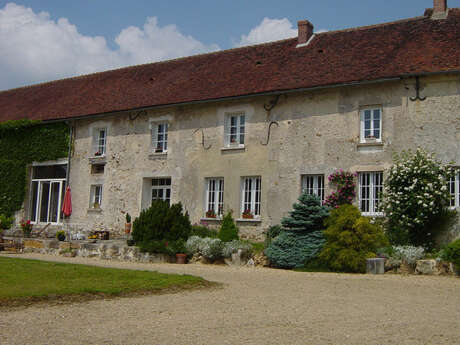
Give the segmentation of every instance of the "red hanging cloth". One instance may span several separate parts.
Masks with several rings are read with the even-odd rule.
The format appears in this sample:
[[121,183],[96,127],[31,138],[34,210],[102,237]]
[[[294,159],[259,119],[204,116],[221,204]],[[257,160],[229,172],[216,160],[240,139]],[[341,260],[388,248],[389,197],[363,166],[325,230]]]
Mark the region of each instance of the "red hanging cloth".
[[62,207],[62,211],[65,217],[71,216],[72,212],[71,191],[70,186],[67,186]]

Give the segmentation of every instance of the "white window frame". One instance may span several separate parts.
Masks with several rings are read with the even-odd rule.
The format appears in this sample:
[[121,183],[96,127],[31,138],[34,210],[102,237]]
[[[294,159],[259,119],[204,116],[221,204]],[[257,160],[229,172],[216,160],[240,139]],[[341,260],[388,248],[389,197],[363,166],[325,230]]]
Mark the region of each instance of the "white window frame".
[[449,179],[448,185],[448,189],[450,196],[450,208],[454,209],[460,207],[460,172],[457,171],[455,175]]
[[169,124],[170,123],[166,121],[161,122],[151,122],[151,128],[152,148],[154,153],[167,153],[168,149]]
[[216,218],[220,218],[223,216],[224,194],[224,178],[206,178],[206,187],[205,210],[205,216],[208,211],[214,211]]
[[103,207],[102,206],[103,186],[102,184],[92,184],[90,188],[90,208],[93,209],[98,209],[94,206],[96,202],[97,203],[99,204],[99,208]]
[[[244,147],[246,140],[246,113],[242,111],[238,111],[236,112],[229,112],[225,113],[225,147]],[[235,118],[235,123],[236,124],[232,125],[232,118]],[[235,141],[231,141],[233,136],[235,136]],[[233,134],[231,129],[234,128],[235,132]]]
[[262,190],[261,185],[261,176],[251,176],[247,177],[241,177],[241,217],[245,210],[249,210],[257,220],[261,215],[261,194]]
[[[368,172],[359,172],[358,178],[359,184],[358,183],[359,193],[359,208],[363,216],[383,216],[383,212],[377,211],[378,205],[381,201],[380,197],[383,190],[383,171],[370,171]],[[362,203],[367,201],[369,203],[368,210],[363,210]],[[363,189],[368,187],[368,190]]]
[[[100,154],[99,156],[105,156],[106,152],[107,144],[107,128],[105,127],[103,128],[95,128],[96,133],[94,147],[94,153],[95,157],[98,151]],[[104,134],[103,138],[101,135],[102,131]]]
[[[55,179],[31,179],[31,208],[32,206],[32,201],[34,197],[32,194],[33,190],[33,184],[37,182],[37,202],[35,206],[35,220],[30,219],[32,224],[50,223],[54,225],[61,224],[62,209],[62,205],[64,197],[63,193],[66,183],[66,179],[62,178],[58,179],[54,178]],[[56,222],[49,221],[51,214],[51,189],[53,184],[59,184],[59,190],[57,220]],[[41,202],[43,190],[43,183],[49,183],[50,187],[48,194],[47,217],[47,222],[40,222],[40,217],[42,204]],[[34,216],[31,212],[31,218]]]
[[324,203],[324,175],[322,174],[306,174],[301,176],[302,193],[306,192],[306,193],[315,195],[320,197],[322,203],[323,201]]
[[[360,110],[360,142],[363,143],[382,142],[382,125],[383,111],[382,107],[368,107]],[[366,137],[365,134],[366,129],[365,126],[365,116],[367,112],[370,112],[370,118],[369,137]],[[374,127],[376,114],[378,112],[379,114],[379,124],[378,128]],[[375,135],[377,130],[378,130],[379,135],[378,139]]]
[[[160,200],[165,201],[171,204],[172,188],[172,181],[171,177],[154,177],[153,179],[152,177],[151,188],[152,192],[151,193],[151,204],[155,200]],[[162,190],[162,195],[161,197],[157,197],[154,199],[153,194],[154,189],[158,192],[158,191]],[[165,184],[161,185],[160,182],[162,180],[169,180],[169,184]],[[153,181],[154,181],[157,180],[158,184],[154,185]],[[169,191],[169,198],[168,195],[168,189]]]

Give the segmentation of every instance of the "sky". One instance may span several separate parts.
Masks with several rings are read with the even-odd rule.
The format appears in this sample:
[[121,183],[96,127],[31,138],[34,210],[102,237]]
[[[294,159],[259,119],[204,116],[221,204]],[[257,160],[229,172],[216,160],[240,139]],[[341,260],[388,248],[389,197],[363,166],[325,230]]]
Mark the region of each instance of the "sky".
[[[423,15],[424,9],[433,6],[432,0],[227,0],[70,0],[20,0],[10,1],[0,0],[0,90],[4,90],[52,80],[133,65],[262,43],[297,36],[297,21],[307,19],[313,24],[316,32],[328,31],[391,21]],[[460,0],[448,0],[449,7],[460,7]]]

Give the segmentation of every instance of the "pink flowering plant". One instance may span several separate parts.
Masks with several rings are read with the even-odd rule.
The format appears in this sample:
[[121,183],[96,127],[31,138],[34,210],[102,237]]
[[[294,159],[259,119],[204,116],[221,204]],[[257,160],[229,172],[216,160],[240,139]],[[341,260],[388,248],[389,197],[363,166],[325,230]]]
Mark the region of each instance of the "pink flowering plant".
[[24,221],[26,220],[22,220],[20,223],[20,225],[23,231],[24,235],[24,237],[30,237],[30,236],[32,229],[32,225],[30,220]]
[[334,192],[327,196],[324,202],[325,205],[330,207],[337,208],[341,205],[348,204],[352,204],[353,200],[356,195],[355,188],[356,186],[355,179],[358,174],[345,171],[341,169],[328,176],[329,182],[337,186],[337,191]]

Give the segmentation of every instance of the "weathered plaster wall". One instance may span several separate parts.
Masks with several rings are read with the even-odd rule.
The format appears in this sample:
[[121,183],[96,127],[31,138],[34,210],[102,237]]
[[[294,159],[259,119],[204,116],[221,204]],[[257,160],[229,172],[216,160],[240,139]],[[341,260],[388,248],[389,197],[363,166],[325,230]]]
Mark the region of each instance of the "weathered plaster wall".
[[[277,106],[268,114],[262,106],[274,97],[256,97],[248,99],[187,106],[178,106],[160,110],[151,110],[130,121],[128,113],[112,115],[99,119],[80,120],[76,122],[76,137],[70,178],[73,198],[73,214],[69,221],[73,226],[89,229],[105,228],[121,233],[124,222],[124,212],[137,216],[142,208],[148,206],[151,178],[171,176],[172,180],[172,202],[181,201],[190,214],[192,222],[199,222],[205,212],[205,177],[223,177],[225,182],[224,210],[233,210],[238,219],[241,199],[240,186],[242,176],[262,176],[262,206],[260,223],[238,222],[242,233],[247,237],[260,238],[264,229],[278,222],[291,208],[301,191],[301,174],[322,174],[326,176],[340,168],[355,171],[383,170],[391,165],[392,153],[419,146],[437,153],[440,159],[460,164],[460,78],[456,76],[423,77],[421,94],[428,98],[424,101],[409,102],[409,96],[414,96],[414,79],[377,84],[321,90],[281,96]],[[383,109],[383,147],[359,146],[359,109],[373,105],[380,105]],[[246,111],[246,144],[244,150],[224,150],[224,113],[239,110]],[[107,151],[104,175],[91,175],[92,139],[92,128],[108,127]],[[169,119],[169,138],[167,155],[152,154],[150,127],[150,121],[160,117]],[[89,210],[90,184],[103,184],[103,200],[100,212]],[[266,146],[269,121],[278,121],[279,127],[273,125],[269,144]],[[196,129],[203,129],[205,146],[212,145],[208,150],[203,148],[201,131]],[[330,192],[327,185],[326,194]]]

